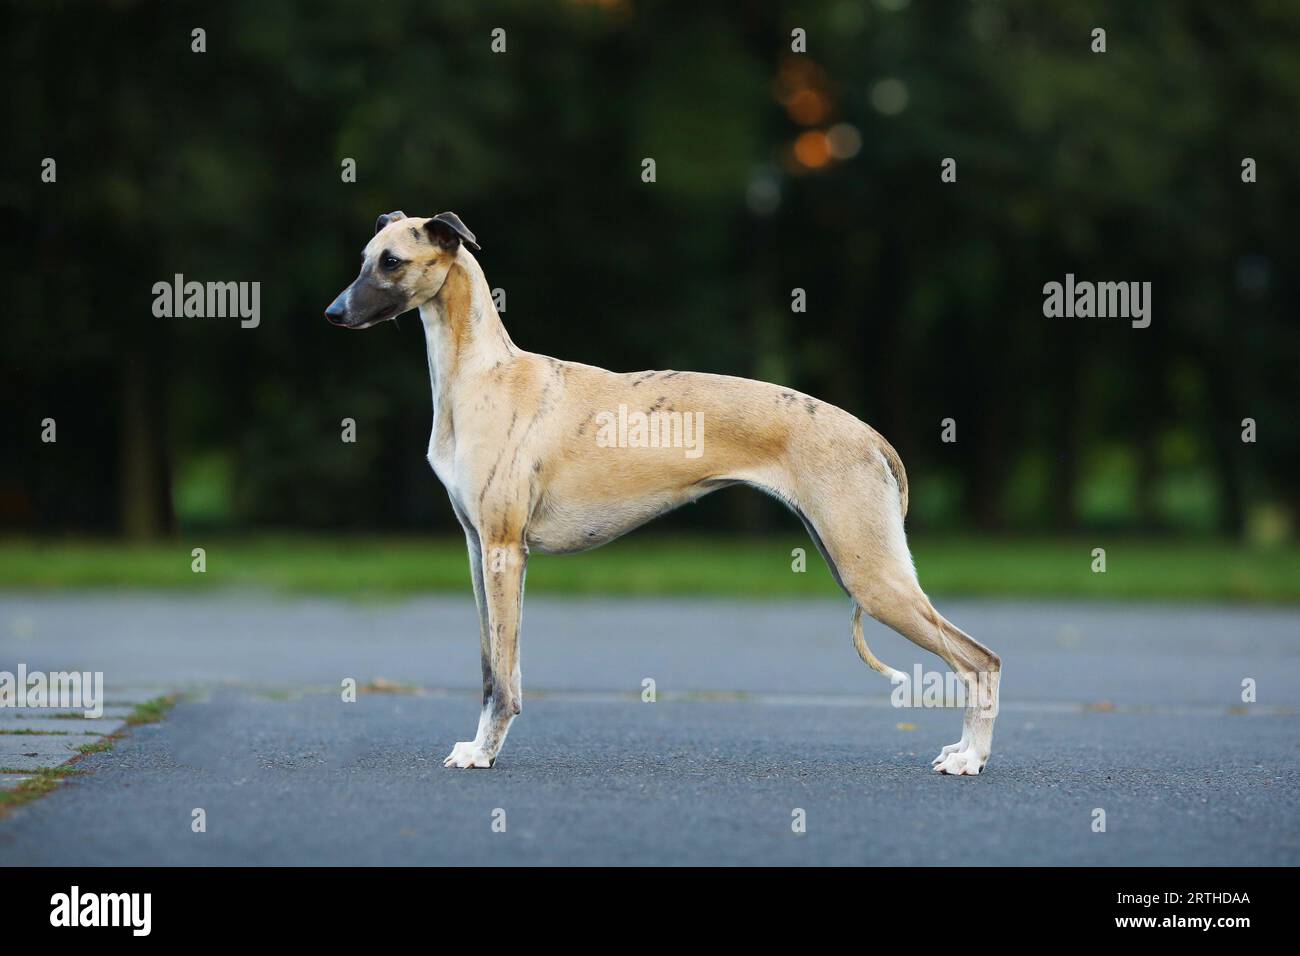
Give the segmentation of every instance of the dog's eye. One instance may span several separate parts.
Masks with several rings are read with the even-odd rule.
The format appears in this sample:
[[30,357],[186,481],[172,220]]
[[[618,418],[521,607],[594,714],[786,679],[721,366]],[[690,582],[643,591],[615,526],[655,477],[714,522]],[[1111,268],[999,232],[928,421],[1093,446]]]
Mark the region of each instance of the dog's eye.
[[390,254],[385,254],[380,261],[382,268],[388,271],[392,271],[401,265],[401,260]]

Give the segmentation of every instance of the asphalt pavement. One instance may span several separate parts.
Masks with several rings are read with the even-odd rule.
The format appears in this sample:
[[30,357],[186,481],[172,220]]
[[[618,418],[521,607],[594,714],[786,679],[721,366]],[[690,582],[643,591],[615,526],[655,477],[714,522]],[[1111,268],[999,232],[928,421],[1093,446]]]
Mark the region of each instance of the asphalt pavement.
[[[960,734],[959,710],[891,706],[889,684],[858,661],[850,643],[848,603],[528,599],[523,630],[524,710],[493,770],[456,772],[440,765],[454,742],[472,737],[477,717],[478,627],[470,595],[374,604],[227,593],[211,595],[0,595],[0,670],[101,670],[118,700],[177,690],[187,694],[164,721],[132,729],[109,751],[88,756],[56,791],[0,819],[0,865],[199,864],[876,864],[1293,865],[1300,861],[1300,609],[1127,604],[936,601],[947,617],[1000,652],[1004,661],[1002,708],[989,767],[977,778],[948,778],[929,772],[930,758]],[[939,664],[873,622],[867,638],[879,658],[905,671]],[[343,701],[340,684],[351,677],[364,689],[353,703]],[[1241,700],[1245,679],[1255,681],[1256,700]],[[646,679],[654,680],[655,702],[642,700]]]

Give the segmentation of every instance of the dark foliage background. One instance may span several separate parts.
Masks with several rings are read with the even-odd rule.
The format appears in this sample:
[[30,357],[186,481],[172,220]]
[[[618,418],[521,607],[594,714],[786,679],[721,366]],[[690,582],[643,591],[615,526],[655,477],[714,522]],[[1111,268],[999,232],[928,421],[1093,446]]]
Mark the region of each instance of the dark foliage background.
[[[914,526],[1042,531],[1097,527],[1285,538],[1300,507],[1296,237],[1300,6],[1289,3],[814,2],[784,4],[318,2],[120,3],[9,3],[4,9],[3,320],[0,524],[10,530],[158,536],[181,527],[433,529],[452,525],[444,494],[423,459],[431,415],[421,327],[416,317],[358,336],[327,327],[320,311],[350,279],[377,213],[457,211],[478,235],[489,283],[507,291],[506,324],[521,347],[618,369],[691,368],[774,379],[840,404],[879,428],[902,452],[911,477]],[[180,272],[188,279],[262,282],[262,326],[251,331],[230,319],[155,319],[151,286]],[[1065,277],[1153,282],[1154,323],[1043,318],[1042,285]],[[755,531],[785,520],[760,496],[727,492],[697,509],[691,523]],[[339,442],[341,418],[357,419],[359,443]],[[958,183],[940,183],[942,158],[958,159]],[[808,54],[790,53],[790,30],[807,30]],[[1242,418],[1258,420],[1258,443],[1240,442]],[[1092,28],[1107,29],[1107,53],[1089,52]],[[40,182],[42,158],[57,159],[58,183]],[[57,420],[58,444],[39,441],[43,418]],[[807,290],[808,312],[791,313],[791,288]],[[944,417],[957,419],[957,444],[939,441]],[[641,158],[656,158],[658,182],[641,182]],[[507,29],[507,53],[490,51],[492,28]],[[206,29],[207,53],[191,53],[192,28]],[[1245,156],[1258,161],[1258,183],[1241,182]],[[357,183],[340,181],[343,158],[357,160]]]

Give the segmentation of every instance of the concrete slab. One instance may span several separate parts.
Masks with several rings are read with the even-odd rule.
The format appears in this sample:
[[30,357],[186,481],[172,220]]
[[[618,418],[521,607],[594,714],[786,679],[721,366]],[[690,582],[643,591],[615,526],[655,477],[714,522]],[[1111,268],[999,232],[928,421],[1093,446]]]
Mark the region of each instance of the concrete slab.
[[45,734],[84,734],[107,735],[115,732],[125,726],[125,721],[120,718],[106,718],[90,719],[39,717],[16,717],[0,712],[0,735],[11,734],[15,731],[33,731]]
[[102,742],[102,736],[78,734],[73,735],[0,735],[0,768],[26,771],[59,765],[77,755],[81,746]]
[[[0,719],[11,717],[19,719],[88,719],[84,717],[84,710],[78,709],[54,708],[6,708],[0,710]],[[126,718],[135,708],[127,705],[113,706],[104,705],[101,718],[88,718],[92,719],[119,718]]]

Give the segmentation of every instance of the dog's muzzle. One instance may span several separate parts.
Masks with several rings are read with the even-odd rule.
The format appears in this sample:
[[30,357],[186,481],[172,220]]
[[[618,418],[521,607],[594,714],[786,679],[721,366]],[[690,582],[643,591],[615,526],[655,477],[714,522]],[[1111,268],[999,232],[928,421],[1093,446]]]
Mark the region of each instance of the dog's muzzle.
[[332,324],[338,326],[343,326],[348,313],[347,302],[348,294],[348,290],[344,290],[326,309],[324,313],[326,319]]
[[381,289],[365,283],[353,283],[341,293],[325,311],[326,320],[335,326],[350,329],[364,329],[393,318],[406,308],[405,294],[400,289]]

